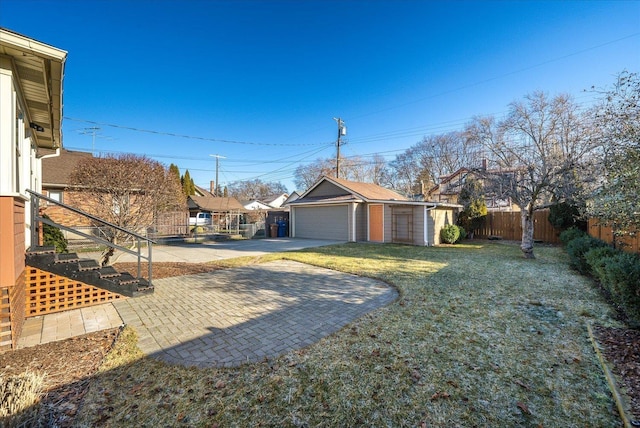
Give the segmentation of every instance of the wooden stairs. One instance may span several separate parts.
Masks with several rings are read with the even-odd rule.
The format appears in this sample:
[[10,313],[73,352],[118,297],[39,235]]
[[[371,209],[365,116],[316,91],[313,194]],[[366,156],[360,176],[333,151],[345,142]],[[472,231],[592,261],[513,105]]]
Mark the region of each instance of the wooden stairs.
[[101,267],[98,262],[92,259],[82,259],[75,253],[56,253],[54,246],[36,246],[30,248],[26,254],[26,264],[33,267],[104,289],[108,291],[130,297],[135,297],[152,293],[154,289],[153,285],[143,278],[137,278],[126,272],[119,272],[111,266]]

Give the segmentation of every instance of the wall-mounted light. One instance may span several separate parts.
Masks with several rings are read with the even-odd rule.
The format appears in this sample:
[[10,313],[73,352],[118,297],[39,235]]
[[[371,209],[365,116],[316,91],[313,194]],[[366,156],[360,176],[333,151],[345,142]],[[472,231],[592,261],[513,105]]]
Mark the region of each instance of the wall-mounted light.
[[41,126],[33,122],[30,122],[30,128],[34,129],[38,132],[43,132],[44,130],[45,129]]

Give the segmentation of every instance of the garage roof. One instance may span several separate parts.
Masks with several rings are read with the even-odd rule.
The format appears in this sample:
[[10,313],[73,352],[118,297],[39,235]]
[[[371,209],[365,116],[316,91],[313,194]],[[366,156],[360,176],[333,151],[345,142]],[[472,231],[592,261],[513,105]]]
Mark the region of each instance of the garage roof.
[[367,202],[374,201],[408,201],[407,198],[392,190],[384,188],[378,185],[371,183],[356,182],[327,176],[323,176],[313,185],[297,200],[290,203],[310,201],[314,197],[308,197],[309,194],[323,182],[329,182],[340,188],[350,195]]

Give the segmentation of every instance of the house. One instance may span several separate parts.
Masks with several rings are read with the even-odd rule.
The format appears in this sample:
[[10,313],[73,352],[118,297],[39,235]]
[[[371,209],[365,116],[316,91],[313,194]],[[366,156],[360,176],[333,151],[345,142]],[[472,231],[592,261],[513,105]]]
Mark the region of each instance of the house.
[[[52,199],[43,194],[43,163],[62,154],[62,103],[64,68],[67,52],[0,27],[0,350],[15,349],[21,334],[25,318],[101,304],[111,300],[153,292],[150,251],[145,255],[138,251],[138,259],[148,261],[147,279],[116,271],[112,266],[100,266],[95,260],[81,258],[75,253],[56,253],[54,247],[43,246],[45,225],[61,229],[72,230],[42,215],[42,209],[47,204],[58,205],[55,185],[51,190]],[[149,240],[143,236],[135,236],[149,247]],[[75,207],[66,206],[76,214],[85,215]],[[103,221],[94,216],[94,221]]]
[[[442,203],[450,203],[457,204],[459,201],[459,195],[467,179],[472,178],[482,181],[482,177],[477,172],[463,167],[451,174],[440,177],[440,183],[434,186],[426,192],[424,199],[430,201]],[[512,203],[511,198],[507,197],[501,197],[494,195],[485,195],[485,201],[488,211],[519,211],[518,207]],[[496,174],[501,171],[487,171]]]
[[[89,158],[93,157],[92,153],[75,151],[71,151],[61,148],[58,156],[43,159],[42,164],[42,193],[55,200],[84,210],[87,197],[86,192],[80,192],[70,187],[70,175],[77,165]],[[43,207],[43,213],[50,217],[54,222],[75,226],[89,226],[90,223],[83,217],[74,215],[74,213],[52,204]]]
[[67,52],[0,27],[0,296],[0,349],[11,349],[15,346],[24,322],[26,291],[26,249],[31,246],[31,228],[35,226],[32,221],[29,190],[40,192],[42,183],[41,159],[57,154],[62,146],[62,103],[64,68]]
[[291,193],[283,203],[282,206],[287,207],[289,203],[290,203],[300,198],[301,195],[296,191],[295,191]]
[[[61,149],[58,156],[44,159],[42,163],[42,193],[54,200],[92,214],[100,213],[102,217],[116,224],[120,224],[117,217],[120,204],[109,197],[109,192],[102,192],[72,184],[72,173],[88,161],[100,162],[101,168],[105,169],[110,168],[109,158],[94,158],[91,153]],[[186,207],[176,207],[171,210],[147,210],[150,199],[144,198],[144,194],[134,184],[126,196],[126,215],[133,214],[136,218],[136,222],[139,226],[137,232],[144,233],[152,231],[156,234],[176,234],[181,232],[186,233],[186,228],[185,224],[187,217]],[[101,224],[54,203],[44,203],[42,212],[55,222],[66,226],[74,230],[99,236]],[[63,231],[64,236],[69,240],[71,245],[87,243],[86,239],[70,231]]]
[[286,193],[280,193],[282,194],[271,195],[261,199],[262,202],[268,205],[272,208],[278,208],[282,207],[282,206],[288,198],[290,196]]
[[263,211],[272,209],[273,207],[267,204],[260,200],[256,199],[251,199],[253,200],[244,200],[239,202],[244,206],[245,210],[258,211]]
[[456,215],[461,206],[455,204],[412,201],[393,191],[371,183],[363,183],[323,176],[297,199],[288,203],[290,210],[290,236],[301,238],[326,239],[355,242],[403,243],[426,246],[440,244],[440,229],[447,224],[455,224]]

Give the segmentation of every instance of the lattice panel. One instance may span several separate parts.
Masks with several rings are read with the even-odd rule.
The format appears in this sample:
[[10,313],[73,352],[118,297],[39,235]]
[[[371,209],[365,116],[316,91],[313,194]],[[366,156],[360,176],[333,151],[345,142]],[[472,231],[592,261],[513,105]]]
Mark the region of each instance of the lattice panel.
[[11,349],[12,345],[11,316],[11,311],[9,291],[11,290],[7,287],[0,288],[0,350]]
[[126,296],[108,291],[74,280],[32,267],[27,266],[26,271],[26,317],[42,315],[101,304],[118,299],[124,299]]

